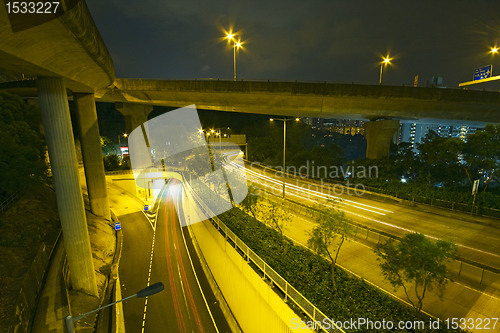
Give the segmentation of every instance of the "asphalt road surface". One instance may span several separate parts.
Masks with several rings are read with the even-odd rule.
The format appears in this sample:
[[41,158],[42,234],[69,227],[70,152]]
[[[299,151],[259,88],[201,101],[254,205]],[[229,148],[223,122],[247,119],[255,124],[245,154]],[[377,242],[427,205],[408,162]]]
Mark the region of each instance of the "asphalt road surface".
[[[342,210],[355,222],[377,230],[383,231],[400,237],[409,232],[419,232],[431,237],[451,240],[458,245],[462,257],[500,269],[500,229],[480,224],[458,219],[459,213],[448,214],[444,209],[442,215],[433,214],[405,207],[397,204],[385,203],[367,199],[362,196],[356,196],[351,188],[349,196],[346,188],[339,186],[335,189],[328,185],[322,186],[313,185],[305,179],[299,177],[286,179],[286,198],[310,206],[317,204],[318,196],[313,194],[329,194],[344,200],[337,207]],[[247,165],[247,176],[250,181],[269,192],[281,196],[282,192],[282,178],[273,171],[267,173],[261,168],[254,166]]]
[[156,218],[149,220],[141,211],[120,216],[124,241],[122,256],[119,269],[122,286],[122,296],[125,297],[161,280],[166,288],[160,293],[144,299],[133,298],[124,302],[125,327],[128,333],[155,332],[231,332],[210,288],[193,247],[188,231],[180,226],[176,210],[180,205],[182,186],[173,179],[165,188],[161,196],[161,201]]

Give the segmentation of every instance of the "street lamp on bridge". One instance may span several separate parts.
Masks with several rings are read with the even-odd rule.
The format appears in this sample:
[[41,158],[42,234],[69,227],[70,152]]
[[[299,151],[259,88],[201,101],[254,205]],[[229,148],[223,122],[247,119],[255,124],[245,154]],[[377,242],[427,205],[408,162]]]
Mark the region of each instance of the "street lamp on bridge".
[[241,42],[236,40],[234,37],[234,34],[230,33],[227,33],[228,42],[233,41],[233,73],[234,81],[236,81],[236,49],[241,47]]
[[221,142],[222,134],[221,130],[224,129],[230,129],[230,127],[225,127],[221,128],[218,128],[212,129],[212,132],[217,131],[219,131],[214,133],[216,134],[214,135],[219,136],[219,152],[221,149]]
[[283,189],[282,191],[283,195],[283,199],[285,199],[285,162],[286,142],[286,122],[289,121],[293,120],[298,121],[301,119],[297,118],[293,119],[289,118],[270,118],[270,121],[283,121],[284,125],[284,132],[283,151]]
[[392,60],[388,57],[387,57],[385,58],[384,58],[381,64],[380,69],[380,74],[379,85],[383,84],[382,83],[383,66],[388,66],[386,65],[390,64],[390,60]]

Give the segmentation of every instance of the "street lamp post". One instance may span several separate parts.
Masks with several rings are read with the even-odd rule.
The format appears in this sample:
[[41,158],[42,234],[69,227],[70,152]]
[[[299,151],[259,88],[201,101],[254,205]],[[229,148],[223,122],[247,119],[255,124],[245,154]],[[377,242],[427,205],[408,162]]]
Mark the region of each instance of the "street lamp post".
[[[286,122],[292,120],[294,120],[290,118],[270,118],[270,121],[274,121],[275,120],[279,121],[283,121],[284,125],[284,132],[283,151],[283,189],[282,191],[283,195],[283,199],[285,199],[285,165],[286,157],[285,159],[286,153]],[[299,118],[295,118],[295,121],[299,121]]]
[[219,136],[219,152],[221,149],[221,142],[222,134],[221,130],[224,129],[230,129],[230,127],[225,127],[223,128],[218,128],[212,129],[212,132],[216,131],[220,131],[215,134]]
[[381,64],[380,69],[380,74],[379,85],[383,84],[382,83],[382,79],[383,69],[384,64],[386,67],[388,63],[389,65],[390,63],[390,58],[386,57]]
[[[491,53],[493,57],[497,54],[499,53],[499,48],[495,46],[496,47],[491,48],[490,54]],[[491,73],[491,76],[493,76],[493,73]]]
[[165,288],[161,281],[141,290],[135,294],[127,297],[120,300],[99,308],[84,314],[78,316],[74,318],[70,315],[64,318],[67,333],[75,333],[74,323],[79,320],[87,316],[100,310],[131,298],[135,297],[142,298],[150,296],[160,292]]
[[236,49],[242,46],[240,41],[236,42],[236,41],[233,34],[229,33],[228,32],[227,37],[229,41],[233,41],[233,77],[235,82],[236,80]]
[[123,134],[118,135],[119,143],[119,147],[121,147],[121,143],[120,138],[122,135],[125,139],[128,135],[129,134],[125,133]]

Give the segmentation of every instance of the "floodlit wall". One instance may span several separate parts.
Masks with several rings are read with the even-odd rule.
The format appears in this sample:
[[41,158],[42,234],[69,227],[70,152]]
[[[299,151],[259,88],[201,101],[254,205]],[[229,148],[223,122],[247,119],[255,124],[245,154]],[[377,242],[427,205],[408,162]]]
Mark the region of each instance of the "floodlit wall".
[[[254,270],[248,264],[245,260],[226,240],[208,220],[192,224],[188,223],[190,219],[199,220],[198,212],[190,205],[193,201],[189,192],[185,189],[183,200],[183,210],[187,223],[191,228],[197,242],[202,251],[204,259],[207,263],[232,312],[244,333],[255,333],[270,332],[275,333],[296,331],[291,328],[292,319],[299,317],[288,306]],[[296,329],[301,332],[312,332],[306,329]]]

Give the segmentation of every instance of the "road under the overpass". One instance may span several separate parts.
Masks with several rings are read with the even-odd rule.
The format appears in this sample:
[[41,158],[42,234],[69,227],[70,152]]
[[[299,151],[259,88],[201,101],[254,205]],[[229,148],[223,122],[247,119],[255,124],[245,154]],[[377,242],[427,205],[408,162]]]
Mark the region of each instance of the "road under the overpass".
[[166,187],[161,198],[156,219],[149,220],[142,211],[142,201],[126,192],[128,180],[115,179],[108,182],[111,203],[120,220],[124,239],[122,256],[119,269],[123,295],[127,295],[148,285],[160,281],[164,282],[165,290],[161,293],[143,301],[132,299],[124,302],[124,315],[127,332],[231,332],[201,267],[199,260],[191,242],[190,235],[180,224],[177,217],[178,197],[176,191],[180,190],[179,186]]

